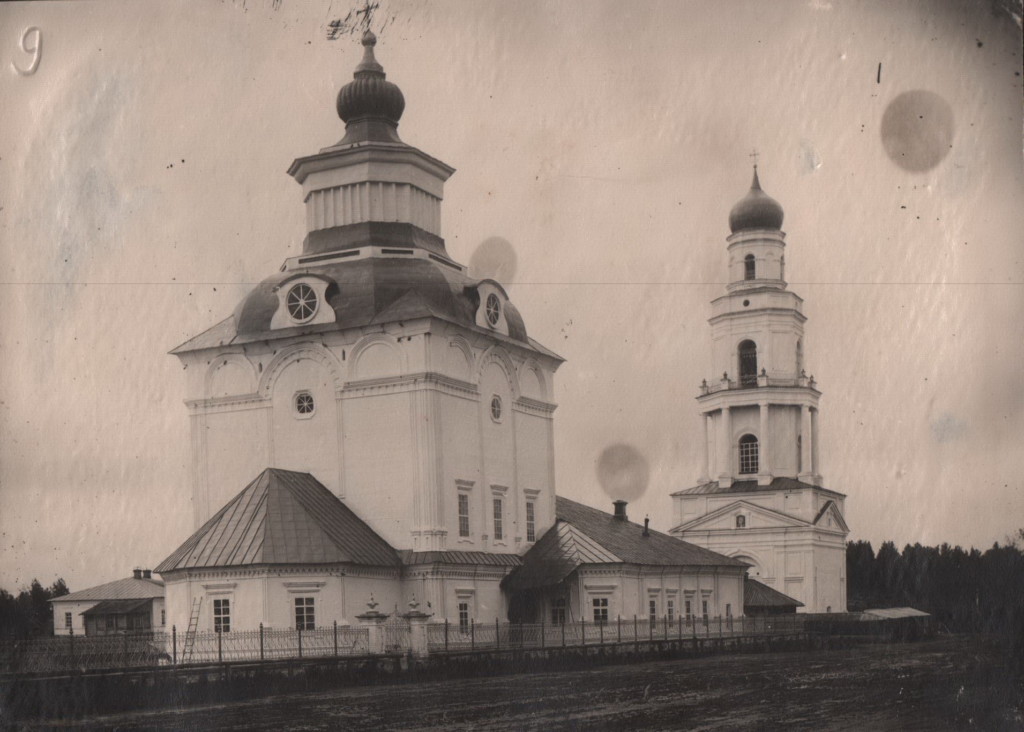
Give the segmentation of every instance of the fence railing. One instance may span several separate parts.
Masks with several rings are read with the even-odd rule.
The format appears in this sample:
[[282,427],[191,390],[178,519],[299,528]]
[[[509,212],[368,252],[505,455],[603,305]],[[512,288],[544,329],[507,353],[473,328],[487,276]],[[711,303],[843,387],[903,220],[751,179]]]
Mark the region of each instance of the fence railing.
[[186,648],[185,633],[144,633],[103,636],[69,636],[0,642],[0,673],[35,673],[213,663],[235,661],[256,661],[301,658],[364,655],[369,653],[369,632],[366,626],[348,627],[334,625],[313,630],[275,629],[260,628],[252,631],[212,632],[197,633],[190,648]]
[[484,622],[472,619],[467,623],[429,623],[427,632],[428,648],[430,652],[592,645],[695,638],[715,638],[762,635],[778,635],[804,631],[804,620],[800,615],[755,617],[665,617],[660,618],[620,617],[604,621],[567,621],[563,623],[502,623],[498,621]]

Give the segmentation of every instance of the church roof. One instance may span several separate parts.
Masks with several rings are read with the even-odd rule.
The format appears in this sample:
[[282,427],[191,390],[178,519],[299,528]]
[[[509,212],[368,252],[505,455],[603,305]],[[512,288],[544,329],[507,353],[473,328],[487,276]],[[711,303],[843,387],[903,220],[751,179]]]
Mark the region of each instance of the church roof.
[[164,597],[164,584],[161,580],[129,577],[117,580],[58,597],[53,598],[52,601],[66,602],[71,601],[131,600]]
[[722,486],[717,480],[675,492],[671,496],[704,495],[740,494],[787,490],[811,489],[840,497],[846,497],[842,493],[787,477],[777,477],[772,479],[771,484],[762,486],[755,480],[734,481],[730,486]]
[[278,564],[323,564],[346,563],[376,566],[398,566],[400,562],[397,552],[327,489],[309,474],[268,468],[253,481],[154,570],[161,574],[183,569]]
[[744,563],[653,530],[644,531],[644,527],[563,497],[556,497],[556,522],[523,557],[523,566],[508,578],[511,589],[527,589],[557,584],[583,564],[631,564],[653,566],[746,567]]
[[747,230],[769,229],[774,230],[780,230],[785,216],[781,205],[762,190],[760,185],[756,165],[755,167],[751,187],[747,195],[734,205],[729,216],[729,223],[732,233]]
[[424,551],[398,550],[403,565],[443,564],[448,565],[482,565],[516,567],[522,565],[522,559],[518,554],[500,553],[494,553],[479,551]]
[[804,607],[803,603],[780,592],[758,581],[747,577],[744,583],[744,607],[758,608],[773,607]]
[[[232,316],[172,350],[174,354],[295,335],[339,330],[426,317],[432,317],[484,332],[475,319],[479,296],[477,289],[480,281],[427,259],[370,258],[278,273],[266,279],[247,295]],[[335,311],[335,323],[271,330],[271,322],[279,303],[276,291],[284,282],[302,274],[315,275],[328,281],[327,304]],[[522,317],[511,302],[504,304],[504,314],[509,326],[509,336],[486,330],[490,336],[526,346],[534,351],[559,360],[559,356],[528,337]]]

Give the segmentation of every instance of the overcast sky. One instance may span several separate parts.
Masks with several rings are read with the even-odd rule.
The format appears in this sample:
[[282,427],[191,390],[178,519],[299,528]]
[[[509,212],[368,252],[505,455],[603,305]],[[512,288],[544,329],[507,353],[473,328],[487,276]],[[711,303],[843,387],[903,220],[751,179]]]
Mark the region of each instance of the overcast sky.
[[[404,140],[458,169],[446,186],[442,226],[450,255],[465,264],[489,237],[507,239],[518,263],[507,285],[531,335],[567,359],[556,379],[556,467],[558,493],[608,509],[594,466],[603,448],[623,441],[636,446],[650,463],[650,483],[629,514],[671,528],[670,492],[693,485],[700,471],[697,385],[711,374],[709,302],[725,287],[727,212],[749,187],[752,149],[759,150],[762,185],[785,207],[789,286],[806,300],[805,362],[822,390],[821,459],[827,487],[846,493],[851,539],[988,546],[1024,525],[1024,285],[1020,27],[988,1],[938,2],[409,2],[386,0],[374,20],[378,59],[408,100],[399,131]],[[64,577],[73,590],[128,575],[133,566],[154,566],[191,534],[188,422],[181,365],[167,351],[227,316],[250,287],[299,252],[305,230],[301,189],[285,172],[292,160],[338,141],[344,132],[333,101],[361,56],[357,33],[329,40],[330,22],[350,13],[345,2],[237,1],[199,3],[56,3],[0,4],[0,280],[0,588]],[[36,71],[19,45],[26,28],[38,27],[43,41]]]

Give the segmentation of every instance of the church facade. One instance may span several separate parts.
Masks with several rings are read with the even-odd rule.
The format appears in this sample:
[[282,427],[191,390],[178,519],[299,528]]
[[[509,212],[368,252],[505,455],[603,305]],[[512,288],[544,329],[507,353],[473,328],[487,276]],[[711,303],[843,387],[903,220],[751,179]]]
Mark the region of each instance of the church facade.
[[675,536],[748,563],[751,577],[802,603],[806,612],[844,612],[846,608],[845,542],[848,530],[844,517],[845,495],[825,487],[821,476],[818,421],[820,392],[805,366],[803,299],[788,289],[785,277],[785,239],[782,207],[761,189],[756,167],[750,191],[730,211],[728,244],[729,280],[725,293],[712,302],[711,333],[713,366],[719,377],[703,381],[697,398],[702,419],[702,472],[696,486],[673,493]]
[[[230,317],[171,351],[185,364],[193,459],[194,534],[156,568],[166,585],[167,624],[182,629],[229,632],[264,627],[305,629],[355,623],[371,601],[389,613],[414,601],[437,621],[558,618],[599,620],[640,613],[724,615],[742,613],[744,564],[599,511],[555,499],[552,382],[563,359],[528,336],[523,319],[498,281],[474,278],[448,255],[441,233],[441,201],[451,167],[402,141],[397,130],[406,100],[374,57],[375,36],[363,37],[364,57],[336,99],[346,132],[339,142],[294,162],[288,171],[303,188],[307,227],[301,251],[247,295]],[[527,557],[541,564],[569,526],[586,525],[588,547],[604,546],[579,562],[561,555],[552,558],[564,572],[530,571],[513,582]]]

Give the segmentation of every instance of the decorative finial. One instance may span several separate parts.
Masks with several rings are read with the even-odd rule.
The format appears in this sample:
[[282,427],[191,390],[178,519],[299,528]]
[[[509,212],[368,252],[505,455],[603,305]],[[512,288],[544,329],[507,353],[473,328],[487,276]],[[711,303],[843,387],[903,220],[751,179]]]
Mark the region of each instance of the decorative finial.
[[363,78],[379,75],[381,79],[385,78],[384,70],[381,64],[376,61],[374,54],[374,49],[377,39],[373,32],[368,29],[363,33],[361,42],[364,48],[364,54],[361,61],[355,70],[355,78]]
[[370,600],[367,605],[371,611],[375,611],[379,604],[375,600],[373,595],[371,592]]

